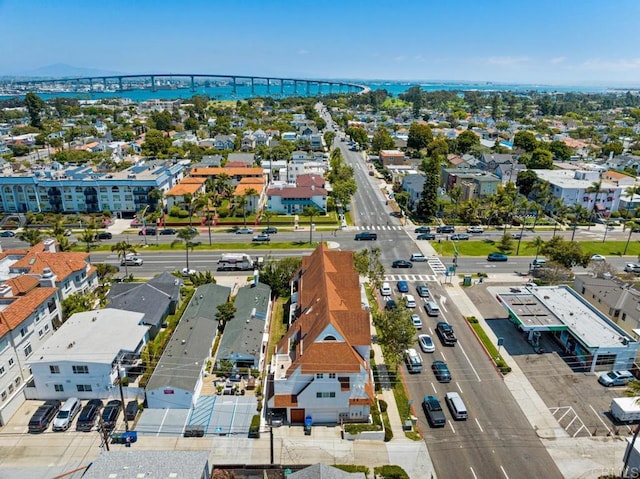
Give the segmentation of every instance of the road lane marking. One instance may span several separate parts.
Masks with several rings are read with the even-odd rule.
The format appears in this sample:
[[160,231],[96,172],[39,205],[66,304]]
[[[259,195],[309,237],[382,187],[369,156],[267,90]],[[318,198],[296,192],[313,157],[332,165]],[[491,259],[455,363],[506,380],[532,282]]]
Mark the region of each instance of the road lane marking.
[[459,390],[461,394],[462,393],[463,395],[463,391],[458,382],[456,382],[456,386]]
[[475,418],[475,422],[476,420],[477,425],[481,432],[485,432],[484,431],[479,422],[477,418]]
[[442,294],[439,298],[440,299],[441,307],[444,311],[446,313],[448,313],[448,311],[445,306],[446,300],[446,296],[445,298]]
[[469,468],[474,478],[477,479],[477,475],[475,473],[472,467],[470,466]]
[[476,370],[470,360],[468,356],[460,343],[458,341],[458,345],[463,354],[468,362],[472,370],[476,376],[479,382],[481,382],[481,379],[478,374]]
[[506,472],[502,465],[501,464],[500,468],[506,479],[509,479],[509,477]]

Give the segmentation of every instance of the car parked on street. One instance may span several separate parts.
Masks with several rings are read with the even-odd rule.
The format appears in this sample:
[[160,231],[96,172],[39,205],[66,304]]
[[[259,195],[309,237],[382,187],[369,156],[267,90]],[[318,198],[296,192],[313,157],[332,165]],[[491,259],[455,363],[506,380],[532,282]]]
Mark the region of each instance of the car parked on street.
[[112,239],[112,233],[108,232],[98,232],[95,237],[97,241],[98,240],[107,240]]
[[8,230],[3,230],[5,231],[0,231],[0,237],[14,237],[16,236],[15,232]]
[[141,229],[138,233],[139,236],[155,236],[157,233],[157,229],[155,228],[146,227],[146,228]]
[[590,257],[591,261],[600,262],[606,261],[606,257],[602,255],[598,254],[595,254]]
[[454,233],[456,231],[455,230],[454,226],[448,225],[441,225],[443,226],[439,226],[436,228],[436,232],[442,234]]
[[260,231],[264,234],[277,234],[278,232],[277,228],[275,227],[267,227]]
[[409,261],[405,260],[394,260],[392,264],[392,268],[412,268],[413,264]]
[[487,261],[494,262],[501,262],[508,261],[508,256],[505,254],[497,252],[489,253],[487,257]]
[[625,386],[631,381],[635,379],[632,373],[626,370],[614,370],[603,374],[598,378],[598,382],[603,385],[607,387],[618,386]]
[[59,410],[61,403],[59,400],[48,400],[36,410],[30,419],[28,425],[28,431],[31,433],[39,433],[45,431]]
[[97,418],[103,406],[102,400],[98,399],[91,399],[82,409],[78,417],[76,425],[76,430],[79,431],[87,432],[92,430],[95,424]]
[[482,226],[469,226],[467,229],[467,233],[477,234],[485,232],[484,231]]
[[635,263],[629,263],[625,265],[624,270],[625,272],[636,273],[640,273],[640,265]]
[[166,228],[159,230],[158,234],[161,235],[173,235],[177,233],[177,231],[173,228]]
[[253,229],[244,227],[245,228],[240,228],[236,229],[235,234],[253,234]]
[[431,232],[431,228],[427,226],[420,226],[415,229],[414,232],[418,234],[426,233],[430,233]]
[[81,407],[81,403],[79,399],[75,397],[73,397],[66,400],[59,410],[53,421],[52,431],[66,431],[70,426],[74,418],[80,411]]
[[121,260],[120,265],[123,266],[142,266],[144,261],[143,260],[143,259],[137,256],[133,255],[128,255],[123,259]]

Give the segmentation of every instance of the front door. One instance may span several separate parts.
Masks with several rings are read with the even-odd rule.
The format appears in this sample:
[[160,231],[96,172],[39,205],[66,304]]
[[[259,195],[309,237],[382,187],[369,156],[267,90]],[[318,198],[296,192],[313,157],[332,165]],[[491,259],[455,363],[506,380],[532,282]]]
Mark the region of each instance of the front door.
[[305,409],[291,409],[291,421],[290,419],[291,424],[303,424],[305,419]]

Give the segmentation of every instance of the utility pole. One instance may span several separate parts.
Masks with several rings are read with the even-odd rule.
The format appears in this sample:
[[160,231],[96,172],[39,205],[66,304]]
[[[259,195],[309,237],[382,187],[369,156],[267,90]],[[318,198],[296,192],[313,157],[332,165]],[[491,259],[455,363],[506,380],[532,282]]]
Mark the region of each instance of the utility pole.
[[273,426],[269,424],[270,440],[270,464],[273,465],[274,463],[274,443]]
[[105,446],[106,451],[109,452],[110,450],[109,448],[108,435],[102,418],[101,415],[98,415],[99,425],[98,423],[99,433],[101,434],[103,442]]
[[125,422],[125,431],[128,432],[129,430],[128,422],[127,417],[126,410],[126,406],[124,398],[124,394],[123,390],[121,372],[121,364],[122,363],[118,362],[118,382],[120,395],[122,404],[124,420]]

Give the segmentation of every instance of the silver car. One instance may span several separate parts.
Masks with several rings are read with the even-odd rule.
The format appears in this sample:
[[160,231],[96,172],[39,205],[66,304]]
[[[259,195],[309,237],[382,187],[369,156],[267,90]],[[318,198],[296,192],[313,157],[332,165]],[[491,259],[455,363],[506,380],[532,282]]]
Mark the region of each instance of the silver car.
[[603,374],[598,378],[598,382],[603,385],[607,387],[618,386],[625,386],[631,381],[635,379],[631,372],[624,370],[614,370]]

